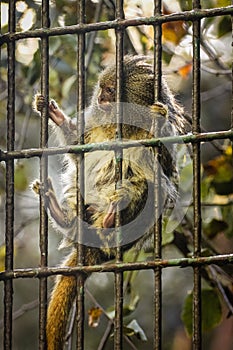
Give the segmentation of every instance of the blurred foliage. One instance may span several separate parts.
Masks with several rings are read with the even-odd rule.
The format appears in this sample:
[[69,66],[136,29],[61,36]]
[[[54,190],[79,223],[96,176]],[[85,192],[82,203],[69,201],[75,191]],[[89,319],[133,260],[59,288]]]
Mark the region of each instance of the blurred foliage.
[[232,147],[228,146],[223,152],[220,156],[218,156],[204,164],[204,170],[207,177],[207,181],[211,184],[209,185],[214,188],[216,194],[223,195],[229,195],[233,194],[233,176]]
[[[220,323],[222,316],[221,305],[218,294],[212,289],[203,289],[201,294],[202,306],[202,331],[208,331],[215,327]],[[193,331],[192,317],[189,316],[192,315],[193,295],[191,292],[187,297],[185,301],[184,307],[182,313],[182,319],[186,327],[186,329],[189,335],[192,335]]]
[[[225,130],[230,128],[230,72],[232,57],[231,44],[231,22],[230,15],[203,19],[201,23],[202,109],[202,123],[209,130]],[[202,216],[204,233],[208,242],[220,253],[229,252],[233,250],[233,205],[233,178],[232,149],[230,144],[219,144],[218,149],[211,147],[203,151],[202,188]],[[36,38],[17,40],[16,47],[16,149],[39,147],[39,119],[32,110],[31,106],[34,94],[41,89],[41,40]],[[15,265],[22,267],[35,266],[39,265],[38,230],[34,221],[38,214],[38,203],[29,189],[29,184],[39,174],[38,163],[32,159],[15,161],[16,217],[16,226]],[[172,88],[189,112],[191,108],[192,39],[192,22],[177,21],[163,24],[163,72]],[[56,99],[69,116],[76,115],[77,75],[77,35],[54,36],[49,39],[49,89],[50,97]],[[143,302],[138,290],[149,283],[140,272],[125,272],[124,335],[137,343],[138,349],[151,349],[152,341],[145,326],[149,318],[138,311]],[[99,71],[115,59],[115,33],[112,29],[86,35],[86,103],[88,106]],[[136,54],[153,55],[154,44],[153,26],[128,27],[125,34],[125,53]],[[22,0],[16,2],[17,31],[33,30],[41,27],[41,0]],[[68,0],[51,0],[50,5],[50,28],[77,24],[77,2]],[[7,48],[4,44],[1,49],[0,88],[0,149],[6,149],[7,102]],[[203,328],[209,330],[220,322],[222,315],[219,299],[213,289],[203,290],[204,312]],[[96,1],[86,0],[86,23],[113,20],[115,15],[114,0]],[[192,161],[184,162],[187,153],[181,149],[177,155],[181,171],[180,190],[183,198],[189,199],[192,192]],[[124,0],[125,18],[153,16],[153,0]],[[0,269],[3,269],[5,252],[4,239],[5,171],[5,163],[0,163]],[[182,232],[183,228],[175,217],[163,220],[163,245],[165,250],[174,240],[173,227]],[[175,12],[192,10],[192,0],[167,1],[163,1],[163,13],[168,14]],[[24,285],[16,282],[16,310],[32,299],[32,295],[37,300],[37,287],[33,287],[33,294],[26,294]],[[89,327],[105,327],[103,310],[95,306],[89,308]],[[182,318],[187,330],[191,335],[191,307],[192,293],[186,299]],[[51,245],[50,263],[55,265],[63,254],[56,252],[57,236],[50,227],[51,234],[50,239]],[[8,32],[8,1],[1,1],[1,34]],[[138,255],[132,250],[125,255],[125,261],[145,260],[153,258],[150,248]],[[101,294],[100,304],[104,303],[103,299],[107,300],[105,318],[112,319],[114,315],[111,294]],[[201,2],[204,9],[231,5],[231,0],[206,0]],[[37,319],[34,315],[25,316],[26,308],[21,317],[28,321],[26,330],[32,327],[33,342],[36,337]],[[21,344],[23,331],[18,322],[19,331],[15,333],[15,343]],[[192,205],[186,213],[192,223]],[[181,292],[179,286],[174,297],[173,305]],[[172,349],[172,344],[163,346],[165,350]],[[25,345],[20,348],[31,349],[31,345]],[[176,319],[173,325],[173,336],[176,325]],[[176,282],[169,280],[169,286]],[[173,307],[169,299],[168,306]],[[186,278],[183,282],[186,287]],[[139,338],[143,343],[137,342]]]

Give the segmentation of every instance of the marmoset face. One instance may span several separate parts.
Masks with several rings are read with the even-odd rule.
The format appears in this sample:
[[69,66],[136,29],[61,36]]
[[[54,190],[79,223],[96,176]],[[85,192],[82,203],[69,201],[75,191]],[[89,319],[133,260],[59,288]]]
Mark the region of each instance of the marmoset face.
[[114,83],[110,83],[106,84],[100,82],[99,88],[98,99],[98,107],[104,110],[105,111],[111,111],[112,107],[112,103],[114,103],[116,99],[115,94],[116,96],[116,88]]

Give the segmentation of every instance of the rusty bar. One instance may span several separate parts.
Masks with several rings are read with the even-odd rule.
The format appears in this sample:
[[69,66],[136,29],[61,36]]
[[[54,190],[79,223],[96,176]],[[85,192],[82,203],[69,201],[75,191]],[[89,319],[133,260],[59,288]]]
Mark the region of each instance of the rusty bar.
[[[77,123],[78,142],[80,145],[84,144],[84,120],[85,98],[85,33],[81,33],[78,35],[77,52],[77,116],[78,114]],[[84,247],[82,246],[83,236],[82,222],[84,210],[84,153],[80,153],[78,156],[77,169],[77,217],[79,218],[77,228],[77,240],[78,242],[77,247],[78,265],[82,267],[85,263]],[[83,274],[78,274],[77,277],[76,321],[76,346],[77,350],[81,350],[84,349],[84,320],[85,316],[84,301],[84,285],[85,279]],[[77,1],[77,19],[79,24],[82,25],[85,21],[85,0]]]
[[[232,87],[232,91],[231,95],[232,93],[231,108],[231,129],[233,133],[233,79],[232,80],[232,84],[231,89]],[[233,13],[231,16],[232,32],[232,39],[233,37]],[[233,155],[233,140],[231,140],[232,153]],[[233,78],[233,59],[232,61],[232,76],[231,74],[232,78]],[[232,158],[232,166],[233,164],[233,156]],[[232,47],[233,45],[233,39],[232,41]],[[232,4],[233,4],[233,0],[232,0]]]
[[228,130],[226,131],[201,133],[194,135],[189,134],[187,135],[170,136],[166,137],[138,140],[118,141],[98,142],[90,144],[59,147],[52,147],[45,149],[40,148],[34,149],[27,149],[11,151],[6,151],[0,150],[0,160],[5,161],[8,159],[18,159],[25,158],[40,157],[43,155],[56,155],[61,154],[72,153],[93,152],[97,150],[114,150],[117,148],[122,148],[122,149],[141,146],[150,147],[158,146],[162,143],[165,145],[175,143],[186,143],[207,142],[215,140],[226,139],[233,140],[233,130]]
[[[192,115],[193,121],[192,130],[194,135],[200,132],[200,113],[201,109],[200,90],[201,73],[200,72],[200,41],[201,33],[200,20],[196,19],[193,23],[193,70],[192,101]],[[194,248],[194,257],[199,257],[201,250],[201,200],[200,196],[201,188],[201,182],[200,167],[201,163],[200,156],[200,143],[195,143],[193,146],[193,210],[194,230],[193,234]],[[201,321],[201,280],[200,267],[193,267],[194,278],[193,295],[193,350],[201,350],[202,346]],[[196,11],[201,8],[200,1],[198,0],[193,0],[193,10]]]
[[[158,166],[161,155],[161,148],[159,147],[154,149],[155,156],[154,175],[154,218],[155,222],[154,227],[154,259],[161,259],[162,226],[161,207],[161,174],[160,167]],[[159,266],[154,269],[154,338],[153,349],[158,350],[162,349],[162,342],[161,338],[162,332],[162,272]],[[162,31],[161,24],[156,24],[154,27],[154,102],[160,101],[161,95],[162,67],[162,48],[161,37]],[[162,0],[154,0],[154,16],[161,16],[162,12]],[[158,121],[154,117],[154,133],[155,137],[159,137]]]
[[126,28],[131,26],[148,25],[154,25],[158,23],[162,24],[163,23],[178,21],[191,21],[196,19],[209,18],[226,15],[232,15],[233,11],[233,6],[229,6],[225,7],[209,9],[204,9],[196,11],[187,11],[156,17],[143,17],[139,18],[110,21],[95,23],[76,25],[67,26],[61,27],[56,27],[49,29],[38,29],[22,32],[12,33],[8,33],[4,34],[0,39],[0,45],[9,41],[13,41],[22,39],[26,38],[56,36],[71,34],[77,34],[110,29],[115,29],[120,26]]
[[[78,124],[79,136],[83,134],[83,116],[81,112],[84,108],[84,70],[85,32],[103,29],[105,25],[116,29],[117,49],[117,100],[121,101],[121,91],[120,87],[123,50],[123,29],[130,25],[138,25],[147,19],[124,20],[122,6],[124,1],[118,0],[116,21],[88,25],[84,24],[84,15],[85,1],[79,3],[80,23],[76,26],[49,29],[48,14],[48,1],[44,0],[42,7],[42,13],[43,29],[29,32],[15,34],[14,17],[14,8],[15,1],[10,1],[10,16],[9,27],[14,29],[0,39],[1,43],[8,42],[8,121],[8,135],[7,152],[0,151],[0,159],[6,161],[7,176],[6,185],[6,272],[0,273],[0,278],[5,284],[5,331],[4,343],[6,349],[11,349],[12,327],[12,295],[13,289],[12,278],[31,278],[35,277],[40,279],[40,348],[45,348],[45,333],[47,286],[46,277],[53,275],[61,274],[78,276],[78,296],[82,311],[78,313],[78,319],[81,318],[80,334],[76,337],[80,339],[78,348],[83,349],[84,292],[82,278],[82,273],[99,272],[115,272],[116,321],[115,326],[115,349],[122,349],[122,307],[123,303],[122,290],[123,271],[150,269],[155,270],[155,303],[157,310],[155,314],[155,349],[161,349],[161,322],[161,269],[170,266],[194,266],[194,293],[193,314],[194,318],[193,339],[193,349],[201,349],[201,296],[200,267],[214,263],[221,265],[233,262],[232,254],[223,256],[211,257],[200,257],[201,210],[200,191],[200,142],[220,138],[232,137],[232,130],[215,134],[211,133],[200,134],[200,19],[205,17],[204,12],[208,13],[206,17],[228,13],[232,14],[233,8],[223,8],[222,11],[206,10],[199,9],[200,1],[193,1],[193,11],[188,13],[188,18],[193,20],[193,68],[193,135],[165,138],[165,142],[176,142],[180,140],[193,143],[194,193],[194,258],[161,260],[161,233],[158,222],[155,234],[155,260],[152,262],[121,264],[122,253],[121,249],[117,249],[117,264],[83,266],[84,260],[82,246],[78,246],[79,264],[76,268],[47,268],[47,216],[44,210],[42,197],[40,206],[41,214],[40,237],[41,261],[41,269],[13,269],[14,177],[14,158],[21,158],[45,155],[41,161],[41,179],[45,180],[47,176],[47,156],[51,154],[72,152],[80,154],[98,149],[119,149],[122,153],[124,147],[137,147],[143,143],[139,141],[122,142],[120,126],[121,114],[119,108],[117,114],[118,122],[117,141],[112,142],[81,146],[83,141],[81,136],[79,145],[68,148],[56,148],[42,151],[47,141],[47,111],[43,110],[41,141],[41,148],[37,150],[14,151],[14,134],[15,60],[14,56],[15,48],[15,41],[24,36],[29,37],[34,35],[42,37],[42,92],[48,100],[48,39],[50,35],[63,35],[72,30],[75,34],[79,33],[78,50],[78,107],[79,115]],[[159,42],[161,33],[156,25],[155,34],[157,48],[155,52],[155,97],[158,98],[161,80],[161,55]],[[169,19],[173,21],[181,18],[184,13],[165,16],[157,15],[161,6],[161,1],[155,1],[155,17],[153,21],[149,19],[145,24],[150,25],[166,23]],[[82,189],[84,170],[80,168],[78,174],[78,216],[82,217],[83,206]],[[162,143],[158,139],[144,140],[146,146],[158,146]],[[80,229],[78,238],[82,237],[82,230]],[[118,173],[121,174],[121,164],[118,169]],[[120,226],[120,215],[117,221]],[[115,159],[122,159],[118,155]]]
[[78,274],[79,273],[85,273],[89,274],[93,272],[98,272],[102,273],[108,272],[123,271],[146,270],[153,269],[158,266],[164,268],[175,267],[179,267],[184,268],[194,266],[206,266],[210,265],[215,264],[219,266],[225,266],[233,263],[233,254],[226,254],[220,255],[206,257],[190,258],[166,259],[162,259],[142,262],[118,263],[110,263],[105,265],[83,266],[79,266],[70,268],[64,267],[38,268],[16,269],[12,271],[5,271],[0,273],[0,282],[8,279],[29,278],[38,278],[48,276],[52,276],[61,274],[69,276]]
[[[116,29],[116,100],[117,104],[116,115],[117,130],[116,139],[118,141],[122,141],[122,120],[123,116],[122,93],[123,67],[123,55],[124,33],[123,29],[120,27]],[[114,331],[114,350],[121,350],[123,346],[123,272],[117,271],[115,274],[115,308]],[[121,214],[119,210],[117,210],[116,221],[115,223],[116,227],[116,262],[120,263],[123,258],[121,243]],[[116,163],[115,170],[116,185],[116,189],[120,187],[122,180],[122,167],[123,149],[117,149],[115,152],[115,159]],[[123,0],[117,0],[116,5],[115,16],[118,21],[124,18],[123,4]]]
[[[5,221],[5,267],[6,271],[13,270],[14,260],[14,159],[10,159],[6,161],[6,201],[5,208],[6,212]],[[15,43],[12,42],[7,44],[8,56],[8,92],[7,115],[7,151],[14,151],[15,135]],[[12,330],[13,326],[12,323],[13,301],[13,282],[11,278],[10,280],[5,281],[4,286],[4,349],[8,350],[12,349]],[[16,17],[15,6],[15,0],[9,1],[9,21],[8,28],[10,33],[15,33],[15,21]]]
[[[39,281],[39,349],[43,350],[46,346],[46,330],[47,308],[47,277],[42,277]],[[40,194],[40,225],[39,230],[40,236],[39,240],[40,248],[40,261],[41,267],[47,267],[48,261],[48,218],[45,206],[45,197]],[[42,38],[41,43],[41,92],[47,102],[49,99],[49,38]],[[48,103],[46,103],[43,109],[41,117],[40,147],[43,148],[47,147],[48,139]],[[46,187],[46,183],[48,176],[48,157],[44,154],[40,159],[40,180]],[[42,28],[49,28],[49,0],[42,0],[41,12]]]

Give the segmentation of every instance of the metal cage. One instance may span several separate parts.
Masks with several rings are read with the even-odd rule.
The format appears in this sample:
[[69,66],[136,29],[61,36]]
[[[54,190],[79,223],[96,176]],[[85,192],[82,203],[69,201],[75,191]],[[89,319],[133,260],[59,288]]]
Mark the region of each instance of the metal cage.
[[[85,0],[77,1],[77,24],[63,27],[51,28],[49,16],[49,1],[42,0],[41,9],[41,28],[17,33],[16,12],[16,1],[9,1],[9,15],[8,32],[0,36],[0,46],[7,45],[8,84],[7,101],[7,131],[7,150],[0,150],[0,160],[5,163],[6,169],[5,242],[5,271],[1,272],[0,279],[4,287],[4,336],[3,345],[4,349],[12,349],[14,288],[13,283],[15,279],[29,279],[36,278],[39,282],[39,349],[46,349],[46,336],[45,332],[47,305],[47,280],[50,275],[68,274],[77,276],[77,312],[79,316],[76,323],[76,349],[84,349],[84,296],[83,281],[81,272],[113,272],[115,277],[115,308],[114,331],[114,350],[120,350],[124,348],[123,343],[123,275],[124,271],[143,270],[152,270],[154,274],[153,331],[154,344],[153,349],[162,349],[162,272],[164,268],[175,267],[191,267],[193,271],[193,330],[192,343],[193,349],[200,350],[202,346],[202,340],[201,321],[202,317],[201,300],[201,270],[203,266],[213,264],[220,265],[233,263],[233,254],[220,255],[205,257],[201,257],[201,232],[202,228],[201,213],[201,175],[200,142],[209,142],[216,139],[232,139],[233,135],[232,131],[202,133],[200,127],[200,116],[201,102],[200,87],[201,79],[200,42],[201,20],[214,17],[233,14],[233,6],[208,9],[201,9],[201,1],[193,0],[192,10],[164,15],[162,11],[162,0],[154,0],[154,16],[147,18],[135,18],[125,19],[123,7],[125,1],[115,0],[115,18],[109,22],[85,23]],[[193,52],[192,123],[193,127],[191,135],[185,135],[168,140],[176,143],[180,141],[191,144],[193,151],[193,216],[194,228],[193,237],[194,241],[193,256],[189,258],[177,259],[178,258],[163,259],[161,251],[161,220],[157,220],[154,229],[154,261],[127,263],[122,263],[122,250],[118,248],[116,262],[101,266],[83,266],[82,246],[78,248],[78,267],[70,269],[53,267],[48,266],[48,220],[43,196],[40,200],[40,223],[39,228],[40,268],[14,269],[14,162],[18,159],[37,157],[40,161],[40,181],[45,181],[47,177],[47,159],[55,154],[68,152],[68,148],[47,148],[48,132],[48,125],[45,112],[41,120],[40,148],[34,149],[15,149],[15,89],[16,66],[15,47],[17,42],[26,38],[41,38],[41,91],[47,100],[49,95],[49,37],[73,35],[78,37],[77,50],[77,111],[81,112],[85,106],[85,42],[86,34],[105,30],[110,28],[115,30],[116,45],[117,89],[117,100],[120,101],[121,95],[122,67],[124,51],[124,33],[128,27],[143,25],[152,26],[154,30],[154,41],[155,97],[159,99],[162,71],[162,44],[161,40],[162,30],[162,24],[183,20],[192,22],[193,28]],[[84,140],[80,139],[80,145],[69,147],[69,151],[82,155],[89,150],[88,145],[82,145]],[[145,140],[145,145],[159,146],[160,139]],[[126,146],[121,140],[121,131],[119,126],[117,144],[122,150]],[[77,126],[81,135],[83,127],[82,113],[79,113],[81,119]],[[78,182],[82,187],[83,175],[82,168],[80,166]],[[78,210],[81,214],[83,210],[81,196],[78,200]],[[102,145],[96,143],[96,149],[102,149]],[[105,147],[113,147],[115,143],[110,143]],[[120,110],[117,114],[118,123],[120,119]]]

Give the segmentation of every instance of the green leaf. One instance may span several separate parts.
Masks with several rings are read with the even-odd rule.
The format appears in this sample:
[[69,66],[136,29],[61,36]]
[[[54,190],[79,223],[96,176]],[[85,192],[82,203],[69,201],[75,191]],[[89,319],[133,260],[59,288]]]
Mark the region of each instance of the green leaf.
[[179,0],[180,5],[182,10],[185,11],[191,10],[192,8],[192,0]]
[[162,242],[162,246],[164,246],[171,243],[174,239],[174,232],[173,234],[174,228],[176,228],[178,226],[178,222],[174,220],[172,220],[168,217],[165,217],[163,221],[163,225]]
[[[139,297],[137,294],[133,294],[129,302],[130,303],[124,304],[123,309],[123,315],[124,317],[128,316],[133,312],[134,312],[138,304],[140,298]],[[115,310],[114,306],[112,306],[106,310],[108,311],[106,312],[109,318],[113,319],[115,316]]]
[[180,175],[180,180],[179,185],[181,189],[185,192],[189,191],[192,189],[193,181],[193,167],[191,161],[190,163],[186,163],[188,164],[181,170]]
[[173,56],[174,55],[169,52],[165,51],[163,51],[162,54],[162,58],[165,63],[169,64]]
[[15,189],[18,191],[25,191],[28,187],[27,168],[26,170],[24,164],[20,163],[18,163],[15,170]]
[[147,341],[147,337],[146,337],[145,333],[136,320],[134,319],[126,326],[124,326],[124,334],[130,337],[135,336],[142,341],[146,342]]
[[[202,331],[208,331],[217,326],[221,321],[222,317],[222,313],[221,304],[217,292],[213,289],[203,289],[201,293],[202,303]],[[192,313],[193,293],[190,293],[186,298],[183,308],[181,316],[183,322],[188,334],[191,336],[192,334]]]
[[219,233],[226,230],[228,228],[228,224],[225,221],[216,219],[215,218],[211,220],[205,228],[204,226],[204,232],[209,238],[213,238]]
[[232,221],[233,213],[233,206],[231,205],[230,205],[222,208],[222,210],[223,220],[228,223],[228,227],[224,232],[225,236],[230,239],[233,237],[233,219]]
[[218,36],[220,37],[227,33],[231,31],[231,21],[230,17],[226,16],[225,16],[223,17],[222,17],[219,23],[218,28]]
[[230,6],[231,4],[231,0],[217,0],[216,7],[221,7]]
[[213,181],[212,180],[211,184],[215,190],[217,194],[222,195],[228,195],[233,193],[233,182],[232,180],[230,181],[221,181],[223,182],[215,181],[217,182]]

